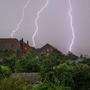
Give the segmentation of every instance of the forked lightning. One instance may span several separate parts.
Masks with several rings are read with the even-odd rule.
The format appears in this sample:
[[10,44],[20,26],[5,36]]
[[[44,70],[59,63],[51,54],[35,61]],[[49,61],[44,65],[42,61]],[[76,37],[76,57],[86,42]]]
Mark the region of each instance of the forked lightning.
[[69,49],[70,52],[72,52],[72,48],[74,43],[75,38],[75,34],[73,24],[73,20],[72,13],[72,9],[71,0],[69,0],[69,10],[68,14],[70,18],[70,25],[72,32],[72,39]]
[[14,38],[15,33],[20,29],[20,25],[21,25],[24,19],[25,11],[25,10],[29,4],[31,0],[27,0],[27,1],[22,10],[22,16],[18,24],[17,25],[16,29],[12,31],[11,36],[11,38]]
[[32,37],[33,45],[34,48],[36,46],[35,41],[35,37],[37,33],[39,28],[38,27],[38,21],[40,17],[40,15],[48,5],[49,4],[49,0],[46,0],[46,2],[44,6],[38,11],[36,15],[37,15],[35,19],[35,31]]

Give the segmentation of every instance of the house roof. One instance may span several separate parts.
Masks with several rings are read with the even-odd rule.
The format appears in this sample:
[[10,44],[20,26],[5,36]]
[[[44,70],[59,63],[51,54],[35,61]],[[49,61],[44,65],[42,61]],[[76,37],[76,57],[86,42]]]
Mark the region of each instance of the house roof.
[[24,42],[23,41],[23,46],[28,46],[26,47],[30,48],[30,46]]
[[55,49],[53,46],[47,43],[48,44],[44,45],[41,49],[48,48],[49,47]]
[[17,42],[19,41],[15,38],[0,38],[0,42],[4,42],[2,41],[6,42],[4,41],[13,42]]
[[68,57],[72,60],[75,60],[79,58],[79,57],[72,53],[73,52],[68,52],[67,57]]
[[0,49],[10,49],[11,47],[14,48],[18,48],[19,46],[19,42],[18,44],[19,41],[15,38],[0,38]]
[[35,84],[36,83],[42,82],[41,81],[42,79],[40,74],[38,73],[33,73],[35,72],[31,73],[14,73],[9,77],[12,78],[18,78],[16,79],[20,78],[24,80]]

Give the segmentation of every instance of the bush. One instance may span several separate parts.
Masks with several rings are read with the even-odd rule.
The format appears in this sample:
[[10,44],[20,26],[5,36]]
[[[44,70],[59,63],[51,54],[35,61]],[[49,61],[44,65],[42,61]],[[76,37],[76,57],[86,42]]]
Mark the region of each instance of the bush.
[[9,67],[7,66],[1,65],[0,68],[0,76],[3,77],[9,76],[11,73],[11,71]]
[[1,79],[0,82],[0,90],[30,90],[31,88],[31,86],[23,81],[21,80],[14,79],[4,78],[5,79]]
[[82,64],[72,64],[64,63],[59,65],[58,65],[55,70],[55,74],[58,79],[61,83],[61,85],[65,86],[66,87],[71,87],[72,89],[73,90],[77,90],[75,89],[80,90],[89,90],[90,88],[90,67],[88,65]]

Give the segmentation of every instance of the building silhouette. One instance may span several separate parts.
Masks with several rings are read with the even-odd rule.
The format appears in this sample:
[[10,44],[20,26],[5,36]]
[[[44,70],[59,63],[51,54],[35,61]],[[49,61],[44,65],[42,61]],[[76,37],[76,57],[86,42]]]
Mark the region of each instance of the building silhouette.
[[28,51],[32,48],[29,46],[29,42],[28,40],[26,44],[22,38],[19,42],[19,40],[15,38],[0,38],[0,50],[19,50],[23,53],[29,52]]

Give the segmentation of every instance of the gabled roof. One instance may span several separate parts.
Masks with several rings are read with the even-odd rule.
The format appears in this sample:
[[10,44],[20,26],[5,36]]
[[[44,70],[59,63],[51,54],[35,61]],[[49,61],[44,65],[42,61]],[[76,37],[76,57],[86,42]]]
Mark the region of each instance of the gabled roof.
[[48,44],[44,45],[41,49],[48,48],[49,47],[55,49],[53,46],[47,43]]

